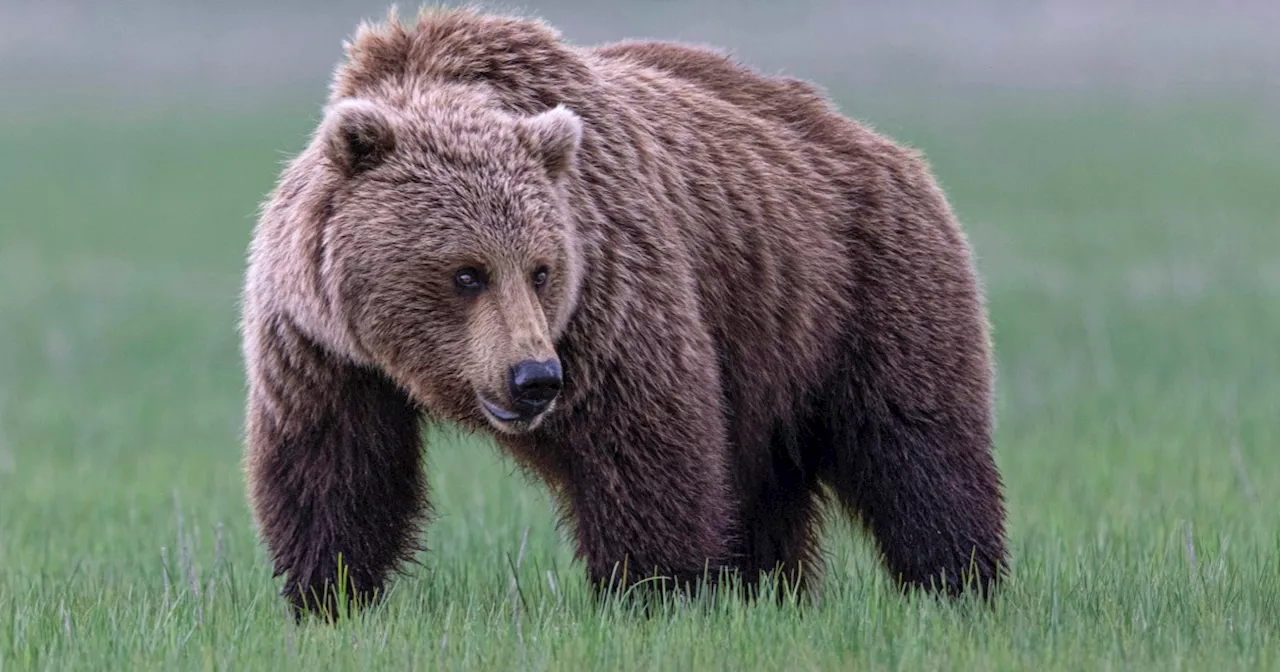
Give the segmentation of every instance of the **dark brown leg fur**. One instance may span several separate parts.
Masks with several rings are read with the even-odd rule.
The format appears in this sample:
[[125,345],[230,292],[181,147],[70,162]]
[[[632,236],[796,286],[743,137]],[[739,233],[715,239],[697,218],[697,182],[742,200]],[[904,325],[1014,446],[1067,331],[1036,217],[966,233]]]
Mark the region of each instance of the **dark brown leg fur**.
[[743,501],[737,554],[743,582],[750,596],[755,597],[763,574],[773,574],[778,591],[777,597],[784,598],[792,594],[803,595],[807,587],[814,584],[821,572],[818,519],[822,502],[817,489],[817,476],[810,463],[813,446],[812,437],[781,427],[771,437],[767,458],[772,464],[761,474],[752,474],[741,468],[739,475]]
[[268,319],[253,334],[261,351],[259,370],[251,372],[248,469],[254,509],[278,576],[287,576],[283,592],[300,617],[310,612],[338,618],[339,555],[345,570],[347,601],[359,600],[361,606],[379,598],[387,576],[412,555],[426,496],[420,452],[419,413],[405,395],[377,373],[340,362],[308,341],[283,319]]
[[[727,565],[733,510],[725,439],[712,356],[687,355],[688,349],[709,348],[707,342],[685,343],[658,334],[651,349],[626,361],[646,361],[652,371],[673,373],[638,381],[639,372],[600,368],[590,400],[561,417],[545,436],[555,437],[547,448],[567,456],[566,503],[574,521],[578,556],[584,560],[591,581],[598,591],[622,591],[643,580],[648,587],[694,592],[702,579],[714,585],[720,570]],[[580,370],[571,349],[561,353],[567,372]],[[570,395],[574,380],[567,373],[566,390]]]
[[[984,418],[907,412],[889,388],[879,387],[875,378],[838,384],[825,401],[827,444],[822,457],[823,476],[849,511],[871,530],[891,575],[905,588],[935,589],[955,596],[976,586],[984,598],[1005,573],[1004,516],[999,475],[989,450],[989,428]],[[980,417],[982,404],[974,404],[974,413]],[[871,365],[853,370],[875,371]]]
[[[693,426],[680,428],[683,418],[612,418],[600,424],[601,432],[589,443],[580,446],[569,483],[569,503],[575,517],[579,556],[585,560],[589,578],[598,589],[624,590],[639,581],[657,576],[675,580],[668,587],[691,592],[704,577],[712,583],[725,560],[730,518],[723,468],[715,458],[716,436]],[[637,446],[622,448],[622,442],[645,436],[653,437]],[[663,423],[662,432],[649,422]]]

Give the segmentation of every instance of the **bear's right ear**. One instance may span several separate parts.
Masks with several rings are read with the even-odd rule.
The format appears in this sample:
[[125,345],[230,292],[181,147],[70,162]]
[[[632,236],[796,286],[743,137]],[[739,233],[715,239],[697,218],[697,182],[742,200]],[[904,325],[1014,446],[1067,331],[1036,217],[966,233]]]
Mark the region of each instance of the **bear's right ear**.
[[320,131],[323,137],[325,157],[346,177],[351,177],[377,166],[396,148],[396,135],[391,118],[375,103],[366,99],[348,98],[333,104],[327,112]]

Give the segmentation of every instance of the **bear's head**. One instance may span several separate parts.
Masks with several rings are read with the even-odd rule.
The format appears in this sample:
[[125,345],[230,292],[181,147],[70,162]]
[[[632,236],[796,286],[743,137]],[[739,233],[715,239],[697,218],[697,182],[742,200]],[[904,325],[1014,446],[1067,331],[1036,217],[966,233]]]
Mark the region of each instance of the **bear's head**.
[[377,366],[434,415],[474,426],[488,424],[501,432],[517,433],[534,429],[554,405],[561,388],[562,372],[554,346],[574,307],[582,273],[573,216],[566,208],[565,183],[581,141],[580,117],[562,106],[529,116],[459,99],[415,100],[398,105],[370,98],[345,98],[329,104],[313,145],[328,184],[322,238],[311,272],[325,276],[319,283],[341,321],[352,359]]

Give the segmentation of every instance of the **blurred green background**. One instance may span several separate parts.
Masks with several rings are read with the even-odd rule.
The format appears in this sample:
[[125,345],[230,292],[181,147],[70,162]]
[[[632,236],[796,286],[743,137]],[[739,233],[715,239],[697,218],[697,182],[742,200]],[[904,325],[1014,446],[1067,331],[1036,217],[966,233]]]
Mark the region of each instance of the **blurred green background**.
[[1276,669],[1280,607],[1280,91],[1280,3],[904,2],[900,3],[562,2],[492,5],[540,14],[576,43],[651,36],[720,45],[765,70],[813,79],[828,89],[847,113],[926,153],[972,238],[989,294],[999,362],[999,459],[1008,488],[1014,573],[1007,596],[990,612],[896,598],[865,539],[839,521],[830,526],[826,599],[811,613],[727,606],[643,622],[602,612],[588,600],[542,489],[522,479],[483,439],[433,435],[427,454],[438,517],[426,536],[432,552],[399,583],[384,613],[334,629],[292,628],[249,520],[239,462],[243,388],[235,320],[244,254],[258,206],[285,160],[305,144],[345,37],[365,18],[381,19],[387,6],[377,2],[143,2],[0,3],[0,669],[486,666],[553,668],[817,667],[1039,668],[1119,667]]

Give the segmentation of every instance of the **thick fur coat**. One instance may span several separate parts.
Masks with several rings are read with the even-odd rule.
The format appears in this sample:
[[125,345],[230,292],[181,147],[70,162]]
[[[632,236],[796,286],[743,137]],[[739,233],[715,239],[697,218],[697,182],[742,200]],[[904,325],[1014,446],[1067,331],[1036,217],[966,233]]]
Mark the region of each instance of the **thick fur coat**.
[[340,556],[349,595],[371,598],[417,549],[428,504],[420,442],[424,419],[485,431],[557,494],[591,580],[620,586],[655,573],[685,582],[736,569],[750,586],[773,569],[792,582],[816,575],[819,509],[827,492],[872,533],[894,580],[958,594],[969,584],[986,593],[1005,571],[1002,487],[992,453],[992,365],[985,305],[966,238],[921,157],[840,114],[818,89],[798,80],[760,75],[708,49],[650,41],[574,48],[537,20],[435,9],[410,22],[363,26],[348,46],[315,138],[285,169],[254,232],[244,294],[242,327],[248,378],[246,467],[253,510],[289,599],[301,609],[332,611]]

